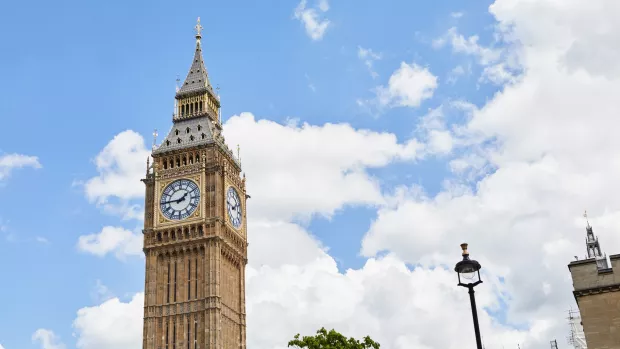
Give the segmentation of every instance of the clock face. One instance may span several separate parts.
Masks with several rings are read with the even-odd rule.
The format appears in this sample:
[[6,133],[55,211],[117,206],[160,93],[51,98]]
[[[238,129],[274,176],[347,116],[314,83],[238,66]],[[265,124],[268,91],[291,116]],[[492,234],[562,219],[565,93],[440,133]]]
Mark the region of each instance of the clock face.
[[160,208],[163,215],[167,218],[173,220],[181,220],[188,217],[197,209],[200,198],[200,190],[195,182],[185,179],[181,179],[170,183],[164,190],[161,196],[160,203]]
[[227,198],[226,200],[228,213],[230,222],[234,227],[238,229],[241,225],[242,219],[242,213],[241,202],[239,196],[237,192],[233,187],[229,187],[227,193]]

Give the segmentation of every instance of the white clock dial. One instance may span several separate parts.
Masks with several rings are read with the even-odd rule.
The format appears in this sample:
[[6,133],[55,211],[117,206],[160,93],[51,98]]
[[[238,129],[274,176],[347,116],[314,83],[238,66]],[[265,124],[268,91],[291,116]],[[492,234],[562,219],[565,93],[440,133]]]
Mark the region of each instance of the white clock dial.
[[234,227],[238,229],[241,225],[242,221],[242,211],[241,202],[239,196],[237,192],[233,187],[229,187],[227,192],[227,196],[226,200],[228,213],[230,222]]
[[164,190],[161,196],[160,203],[160,208],[163,215],[167,218],[173,220],[181,220],[188,217],[197,209],[200,199],[200,190],[197,184],[190,180],[184,179],[180,179],[169,184]]

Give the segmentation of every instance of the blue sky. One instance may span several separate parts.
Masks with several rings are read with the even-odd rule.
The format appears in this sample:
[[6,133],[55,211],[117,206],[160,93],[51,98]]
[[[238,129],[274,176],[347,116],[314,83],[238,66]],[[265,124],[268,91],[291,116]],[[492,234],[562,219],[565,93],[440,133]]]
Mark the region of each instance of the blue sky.
[[[129,152],[144,154],[152,142],[152,131],[157,128],[161,139],[170,127],[176,78],[187,75],[195,41],[192,29],[198,16],[202,17],[204,58],[212,85],[220,87],[223,122],[235,116],[226,132],[232,148],[239,142],[250,185],[259,195],[255,216],[257,239],[269,239],[258,226],[290,225],[311,242],[337,264],[336,277],[346,278],[348,271],[372,270],[367,261],[382,260],[384,251],[407,265],[421,265],[419,273],[444,265],[443,245],[458,249],[461,236],[479,241],[487,255],[502,254],[473,232],[449,238],[458,225],[501,223],[528,212],[525,202],[513,203],[509,192],[499,188],[504,178],[516,189],[523,178],[542,177],[519,172],[519,165],[569,169],[562,154],[534,134],[518,133],[540,109],[548,115],[564,115],[554,102],[570,97],[570,91],[557,91],[546,85],[539,88],[547,106],[525,91],[528,81],[544,81],[544,69],[530,58],[543,56],[527,51],[546,47],[523,18],[530,8],[490,1],[333,1],[323,10],[321,1],[296,2],[232,2],[105,1],[7,2],[0,11],[0,96],[0,115],[4,131],[0,143],[0,259],[3,264],[0,321],[0,346],[6,348],[61,348],[100,348],[78,339],[88,337],[88,331],[74,327],[78,309],[100,305],[116,297],[125,303],[142,290],[144,261],[138,252],[118,252],[116,244],[98,254],[79,247],[80,237],[102,232],[105,226],[123,229],[139,238],[142,220],[123,217],[127,205],[143,205],[141,195],[88,194],[88,181],[106,174],[96,166],[97,157],[116,135],[133,129],[139,144]],[[287,189],[260,187],[271,169],[258,167],[263,155],[252,149],[283,149],[292,143],[255,132],[250,140],[242,137],[250,130],[297,130],[301,140],[305,122],[322,131],[330,124],[349,124],[355,136],[367,132],[396,137],[388,140],[377,164],[351,151],[352,164],[335,166],[338,178],[350,172],[364,175],[364,183],[375,183],[379,191],[339,198],[337,180],[333,202],[272,212],[260,205],[277,207],[275,198],[260,199],[260,193]],[[501,281],[515,262],[497,260],[491,277],[495,279],[493,291],[488,291],[488,328],[497,332],[496,340],[546,340],[527,337],[535,324],[523,325],[523,319],[538,314],[543,318],[571,302],[569,293],[552,311],[542,306],[531,309],[518,302],[528,297],[523,288]],[[586,203],[599,210],[603,227],[614,228],[616,204],[584,200],[550,215],[533,230],[564,224],[535,248],[545,261],[549,253],[561,267],[564,257],[579,253],[580,227],[573,219]],[[402,66],[419,68],[408,82],[421,83],[425,70],[436,82],[417,103],[405,101],[421,96],[410,84],[398,91],[394,78]],[[328,28],[313,38],[295,11],[313,10]],[[437,130],[451,139],[448,151],[432,151],[432,128],[424,120],[442,120]],[[561,288],[570,285],[563,269],[558,276],[542,275],[534,280]],[[323,143],[330,154],[350,140],[343,131],[342,145],[335,133]],[[567,242],[561,251],[553,254],[539,246],[558,240]],[[52,342],[31,338],[37,329],[53,330]],[[590,73],[591,64],[572,59],[567,67]],[[290,194],[291,205],[314,201],[297,192]],[[421,146],[415,156],[406,152],[405,145],[414,138]],[[259,259],[255,273],[267,272],[261,267],[282,268]],[[562,333],[562,316],[545,330]],[[489,68],[501,68],[503,79],[489,79]],[[272,342],[249,333],[257,348]],[[454,171],[456,159],[468,163],[466,172]],[[440,348],[435,340],[421,337],[419,344]],[[290,148],[299,152],[300,164],[313,150]],[[550,127],[541,115],[532,130]],[[542,186],[530,183],[521,190],[537,198],[529,189]],[[146,156],[134,158],[139,169],[145,166]],[[449,221],[462,213],[468,224]],[[479,207],[479,213],[461,209],[456,207]],[[551,207],[554,199],[538,199]],[[117,172],[118,162],[106,169]],[[387,343],[389,349],[406,344]],[[381,102],[381,89],[389,96]],[[251,112],[253,119],[238,115]],[[313,270],[300,264],[300,270]]]

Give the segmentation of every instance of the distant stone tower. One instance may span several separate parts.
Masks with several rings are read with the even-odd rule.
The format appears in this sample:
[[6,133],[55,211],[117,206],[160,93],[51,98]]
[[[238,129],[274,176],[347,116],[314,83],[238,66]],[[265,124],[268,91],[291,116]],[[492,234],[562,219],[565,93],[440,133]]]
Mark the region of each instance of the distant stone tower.
[[612,255],[608,258],[601,250],[598,238],[594,236],[592,228],[588,222],[586,228],[586,237],[587,259],[572,261],[568,266],[573,282],[574,289],[573,293],[579,309],[584,332],[588,348],[595,349],[620,349],[620,255]]
[[203,60],[201,46],[201,27],[199,21],[196,27],[196,45],[190,70],[182,86],[177,90],[172,127],[161,144],[152,148],[153,166],[147,163],[145,204],[144,235],[144,251],[146,259],[143,349],[246,349],[245,268],[247,261],[246,203],[245,178],[240,177],[241,169],[240,162],[225,144],[220,119],[220,98],[211,86]]

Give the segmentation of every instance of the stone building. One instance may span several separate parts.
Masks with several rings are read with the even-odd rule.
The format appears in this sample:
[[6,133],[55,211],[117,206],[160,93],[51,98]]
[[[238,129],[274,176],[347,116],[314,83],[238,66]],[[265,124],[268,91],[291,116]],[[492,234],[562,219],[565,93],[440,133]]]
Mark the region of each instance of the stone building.
[[592,228],[588,222],[586,229],[586,237],[587,259],[571,261],[568,267],[572,277],[574,289],[573,293],[581,315],[581,320],[588,348],[593,349],[615,349],[620,348],[620,254],[607,256],[601,252],[598,237],[594,236]]
[[220,98],[210,84],[201,49],[201,26],[198,18],[195,49],[191,66],[183,85],[177,90],[171,129],[161,144],[152,148],[152,164],[147,161],[146,185],[144,231],[144,251],[146,259],[143,349],[246,349],[245,296],[245,267],[247,263],[247,241],[245,177],[241,177],[241,164],[224,142],[220,117]]

